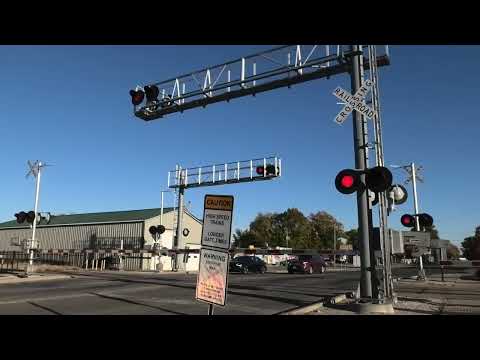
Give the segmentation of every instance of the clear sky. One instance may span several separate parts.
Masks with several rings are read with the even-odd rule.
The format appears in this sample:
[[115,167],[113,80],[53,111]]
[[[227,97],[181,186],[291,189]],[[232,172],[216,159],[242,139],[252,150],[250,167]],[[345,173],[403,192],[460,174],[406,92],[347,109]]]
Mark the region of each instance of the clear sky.
[[[339,170],[354,166],[352,125],[351,116],[342,127],[332,122],[341,107],[331,93],[337,85],[349,89],[349,76],[345,74],[235,100],[185,112],[147,123],[133,116],[128,91],[137,85],[166,79],[266,49],[271,46],[0,46],[0,52],[2,160],[2,176],[0,221],[12,220],[14,212],[34,209],[34,178],[25,179],[27,160],[41,160],[56,165],[46,168],[42,176],[40,210],[54,213],[74,213],[152,208],[160,206],[160,190],[167,188],[167,171],[174,169],[176,163],[188,167],[277,155],[283,158],[283,177],[275,181],[193,189],[186,192],[192,211],[201,218],[203,196],[208,193],[235,195],[234,227],[245,228],[258,212],[280,212],[290,207],[298,207],[304,214],[324,210],[337,217],[348,229],[357,226],[355,195],[342,195],[334,189],[334,178]],[[480,169],[478,165],[480,126],[478,119],[480,46],[391,46],[391,66],[380,68],[379,74],[386,164],[405,164],[413,161],[424,167],[424,183],[418,185],[420,210],[431,214],[442,238],[459,242],[473,233],[475,226],[480,225],[480,208],[478,184]],[[412,211],[413,203],[411,198],[388,218],[393,229],[401,229],[400,214]],[[405,174],[395,170],[395,181],[403,182]],[[166,194],[166,205],[172,205],[172,196]]]

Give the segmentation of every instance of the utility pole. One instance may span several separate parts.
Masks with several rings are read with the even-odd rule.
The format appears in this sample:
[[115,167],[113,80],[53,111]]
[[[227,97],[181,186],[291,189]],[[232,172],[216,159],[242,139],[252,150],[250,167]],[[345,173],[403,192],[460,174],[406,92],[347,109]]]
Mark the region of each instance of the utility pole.
[[336,267],[336,229],[335,222],[333,222],[333,244],[334,242],[333,250],[334,254],[333,261],[333,266]]
[[[418,197],[416,183],[417,179],[418,180],[423,183],[423,179],[418,175],[417,171],[421,170],[422,168],[421,166],[416,168],[414,162],[412,162],[408,165],[401,165],[403,166],[395,165],[391,165],[392,167],[397,168],[402,168],[408,173],[408,177],[404,184],[407,184],[410,180],[412,183],[414,202],[414,213],[415,231],[421,231],[420,226],[419,219],[417,215],[419,214]],[[422,255],[419,256],[418,279],[421,280],[426,280],[425,272],[423,266],[423,260]]]
[[[173,249],[176,251],[178,248],[180,238],[182,235],[183,218],[184,198],[184,194],[185,188],[182,181],[182,174],[180,171],[180,183],[181,185],[178,190],[178,202],[177,225],[176,234],[174,240]],[[174,260],[174,266],[173,270],[176,271],[178,270],[178,255],[175,251]]]
[[[370,239],[368,208],[368,191],[364,190],[358,190],[357,195],[358,223],[359,227],[359,245],[361,262],[360,291],[360,296],[361,300],[372,299],[371,261],[370,254]],[[365,152],[366,147],[364,130],[363,115],[356,111],[352,111],[355,160],[355,168],[359,170],[365,170],[366,159]],[[362,51],[360,45],[352,45],[351,50],[353,53],[351,59],[351,88],[352,94],[355,94],[362,84],[361,69],[361,63]],[[365,184],[366,178],[365,174],[360,174],[360,180],[366,190]]]
[[37,220],[38,216],[38,208],[40,187],[41,175],[41,169],[45,166],[49,166],[37,160],[33,165],[29,160],[28,162],[29,168],[30,166],[30,170],[27,174],[27,178],[32,173],[36,179],[35,203],[34,208],[35,217],[32,226],[32,238],[29,244],[29,261],[26,267],[26,275],[30,272],[33,265],[34,253],[34,249],[36,244],[35,240]]
[[[36,228],[38,212],[39,192],[40,188],[41,172],[42,163],[38,162],[36,174],[34,174],[36,178],[36,185],[35,202],[34,209],[35,217],[32,226],[32,240],[30,246],[29,262],[29,266],[32,267],[33,265],[34,252],[33,248],[35,241]],[[29,272],[27,269],[27,273]]]
[[[415,164],[412,162],[410,165],[412,177],[412,182],[414,198],[414,207],[415,215],[419,214],[418,202],[416,184],[416,173]],[[426,278],[423,266],[423,262],[422,255],[420,255],[419,258],[419,279],[425,280]],[[416,231],[420,231],[420,228],[418,216],[415,216],[415,227]]]

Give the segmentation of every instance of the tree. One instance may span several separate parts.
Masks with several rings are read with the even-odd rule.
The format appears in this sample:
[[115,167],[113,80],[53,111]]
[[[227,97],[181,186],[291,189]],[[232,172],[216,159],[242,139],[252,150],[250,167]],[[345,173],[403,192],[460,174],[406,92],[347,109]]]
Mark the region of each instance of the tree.
[[247,229],[247,230],[236,229],[235,233],[233,235],[233,242],[235,247],[245,248],[249,246],[250,245],[255,245],[256,241],[254,236],[251,231]]
[[450,259],[458,259],[460,256],[460,251],[458,247],[452,244],[449,244],[447,248],[447,258]]
[[425,231],[428,232],[430,232],[432,241],[433,240],[436,239],[440,239],[438,234],[438,230],[436,229],[434,224],[430,227],[425,227]]
[[290,208],[281,213],[259,213],[251,223],[248,230],[243,230],[237,229],[233,236],[236,247],[248,247],[248,245],[253,245],[257,247],[264,247],[268,244],[269,247],[277,247],[275,246],[303,249],[319,249],[332,248],[333,244],[334,226],[337,238],[345,235],[342,224],[336,220],[333,216],[323,211],[312,214],[307,218],[298,208]]
[[271,246],[275,243],[274,239],[279,235],[275,236],[274,231],[273,225],[276,214],[269,213],[265,214],[259,213],[255,218],[250,224],[250,231],[252,235],[254,240],[253,244],[257,247],[265,247],[267,243]]
[[480,226],[477,226],[475,230],[475,234],[476,235],[465,238],[463,242],[462,243],[463,252],[465,257],[469,260],[480,260]]
[[277,235],[277,239],[282,242],[277,245],[280,246],[285,246],[287,243],[286,239],[288,235],[288,247],[297,248],[311,248],[314,244],[311,238],[311,225],[308,220],[301,211],[296,208],[289,208],[284,212],[275,216],[274,221],[274,226],[275,228],[273,233]]
[[311,241],[314,245],[315,248],[324,249],[333,249],[334,243],[334,234],[337,238],[341,236],[345,236],[345,233],[343,229],[343,225],[339,222],[331,215],[324,211],[321,211],[313,214],[310,214],[308,218],[311,224]]

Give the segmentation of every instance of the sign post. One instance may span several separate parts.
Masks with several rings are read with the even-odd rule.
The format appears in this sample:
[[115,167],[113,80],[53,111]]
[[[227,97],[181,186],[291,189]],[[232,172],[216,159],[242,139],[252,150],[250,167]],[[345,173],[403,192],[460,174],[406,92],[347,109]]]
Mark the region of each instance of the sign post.
[[201,241],[200,260],[196,289],[196,299],[200,301],[209,303],[208,315],[213,315],[213,305],[225,306],[226,301],[228,278],[229,252],[231,237],[232,216],[234,199],[233,196],[205,195],[204,208],[203,225]]

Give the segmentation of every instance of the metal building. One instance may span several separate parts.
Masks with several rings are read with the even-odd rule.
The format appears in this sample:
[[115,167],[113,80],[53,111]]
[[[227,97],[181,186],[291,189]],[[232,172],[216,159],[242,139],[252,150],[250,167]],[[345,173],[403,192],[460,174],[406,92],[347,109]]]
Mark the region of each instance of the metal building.
[[[161,208],[150,209],[63,215],[53,215],[43,218],[37,223],[36,234],[40,250],[105,250],[120,249],[136,251],[151,250],[155,241],[148,230],[151,225],[160,225]],[[22,243],[33,235],[29,225],[19,224],[14,220],[0,223],[0,251],[23,251]],[[200,245],[202,222],[185,208],[183,219],[183,228],[188,230],[188,237],[182,234],[178,242],[178,248],[198,249]],[[162,221],[166,231],[160,237],[159,248],[172,249],[176,214],[173,208],[164,208]],[[156,270],[159,264],[165,270],[169,269],[171,259],[167,256],[153,256],[147,261],[139,261],[139,267],[143,270]],[[185,262],[179,263],[179,269],[196,270],[198,266],[198,258],[197,254],[191,254]]]

